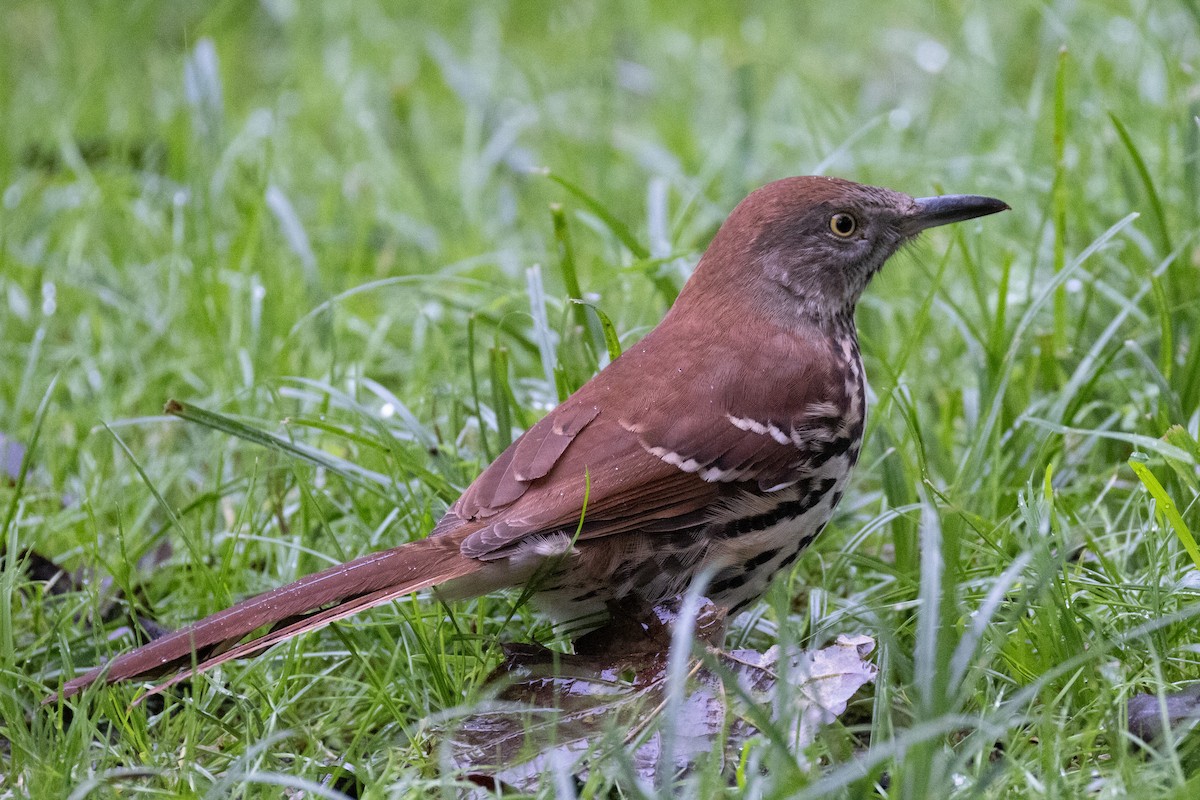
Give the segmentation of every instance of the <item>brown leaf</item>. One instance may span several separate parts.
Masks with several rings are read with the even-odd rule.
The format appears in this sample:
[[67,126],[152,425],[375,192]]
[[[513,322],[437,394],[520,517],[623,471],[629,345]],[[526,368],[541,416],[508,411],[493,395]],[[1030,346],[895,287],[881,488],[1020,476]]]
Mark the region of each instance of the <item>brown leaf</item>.
[[1200,718],[1200,685],[1193,685],[1182,691],[1160,695],[1154,694],[1139,694],[1130,698],[1127,705],[1128,717],[1128,731],[1146,742],[1152,742],[1161,737],[1164,731],[1164,722],[1175,731],[1185,725],[1194,725]]

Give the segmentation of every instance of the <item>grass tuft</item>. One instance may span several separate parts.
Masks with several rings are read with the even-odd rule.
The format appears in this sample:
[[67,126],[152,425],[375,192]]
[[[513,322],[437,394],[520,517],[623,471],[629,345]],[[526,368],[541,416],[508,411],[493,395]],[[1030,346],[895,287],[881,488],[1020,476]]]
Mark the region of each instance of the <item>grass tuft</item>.
[[[1003,197],[1013,212],[935,232],[887,265],[857,315],[872,394],[866,451],[838,518],[767,599],[731,625],[730,647],[820,646],[847,632],[877,639],[878,682],[798,760],[782,731],[747,746],[736,765],[714,758],[697,772],[645,787],[622,750],[577,785],[562,769],[544,776],[540,797],[1192,797],[1200,786],[1200,747],[1187,728],[1143,742],[1125,711],[1138,694],[1169,701],[1200,677],[1197,640],[1200,508],[1200,263],[1197,3],[899,4],[686,4],[560,5],[534,13],[523,5],[233,4],[67,4],[18,1],[5,8],[0,64],[0,435],[27,448],[18,465],[0,464],[0,794],[7,796],[456,796],[470,787],[448,765],[430,723],[472,706],[506,639],[565,647],[564,638],[512,596],[443,605],[428,596],[395,603],[131,707],[138,687],[106,688],[67,706],[38,704],[66,676],[135,642],[148,622],[174,626],[333,562],[425,535],[460,490],[521,431],[659,320],[724,216],[749,190],[780,176],[821,171],[914,193],[969,192]],[[53,580],[32,570],[38,555],[67,570]]]

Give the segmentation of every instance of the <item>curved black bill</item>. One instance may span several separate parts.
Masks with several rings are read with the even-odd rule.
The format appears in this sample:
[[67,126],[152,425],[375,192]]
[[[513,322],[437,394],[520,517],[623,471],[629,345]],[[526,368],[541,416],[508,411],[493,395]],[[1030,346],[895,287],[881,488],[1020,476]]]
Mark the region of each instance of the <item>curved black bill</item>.
[[1008,204],[995,198],[971,195],[947,195],[915,199],[916,209],[906,220],[907,234],[913,235],[928,228],[967,220],[996,213],[1010,209]]

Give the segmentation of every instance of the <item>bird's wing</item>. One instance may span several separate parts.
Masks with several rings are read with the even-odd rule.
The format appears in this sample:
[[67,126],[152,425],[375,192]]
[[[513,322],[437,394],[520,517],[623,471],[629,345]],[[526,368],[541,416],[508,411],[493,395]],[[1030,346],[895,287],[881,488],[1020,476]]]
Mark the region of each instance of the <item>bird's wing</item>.
[[462,494],[433,532],[462,536],[462,554],[480,558],[495,557],[528,537],[559,531],[575,532],[582,518],[581,539],[634,530],[666,530],[697,521],[736,485],[754,483],[765,491],[791,485],[810,453],[813,426],[825,431],[840,397],[829,393],[830,357],[797,336],[782,336],[761,345],[749,364],[730,358],[731,342],[690,353],[686,375],[675,364],[664,364],[653,346],[627,353],[518,439]]
[[586,396],[576,396],[550,413],[506,450],[462,495],[435,528],[434,535],[454,533],[462,537],[462,553],[467,556],[486,557],[532,535],[567,530],[573,533],[582,519],[586,522],[580,536],[594,536],[638,527],[641,522],[678,516],[704,508],[716,497],[720,489],[646,452],[635,436],[620,425],[618,410],[588,404]]

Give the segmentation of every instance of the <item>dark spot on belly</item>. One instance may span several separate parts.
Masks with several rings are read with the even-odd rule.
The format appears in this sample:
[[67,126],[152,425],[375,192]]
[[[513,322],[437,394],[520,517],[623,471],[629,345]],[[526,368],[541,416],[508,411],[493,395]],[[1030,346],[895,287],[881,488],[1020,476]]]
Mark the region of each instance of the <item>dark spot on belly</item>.
[[745,563],[744,568],[748,571],[752,571],[773,559],[778,553],[779,549],[771,549],[760,553],[749,560]]
[[816,468],[821,466],[833,458],[845,454],[858,439],[857,437],[844,436],[836,439],[815,452],[812,458],[809,462],[810,468]]
[[735,538],[771,527],[779,522],[800,516],[815,507],[837,482],[836,479],[830,478],[821,481],[815,489],[810,486],[798,499],[781,503],[770,511],[757,515],[742,517],[711,528],[708,534],[717,538]]
[[747,579],[747,573],[743,572],[714,582],[710,586],[708,591],[717,594],[733,589],[739,588],[745,584]]

